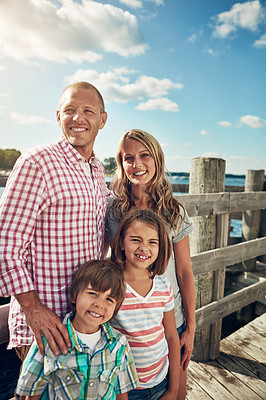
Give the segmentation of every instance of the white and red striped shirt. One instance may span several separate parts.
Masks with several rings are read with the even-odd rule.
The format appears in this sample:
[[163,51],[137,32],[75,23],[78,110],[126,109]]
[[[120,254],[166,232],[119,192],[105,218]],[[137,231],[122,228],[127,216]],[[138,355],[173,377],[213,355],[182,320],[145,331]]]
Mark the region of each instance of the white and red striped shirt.
[[164,316],[164,312],[168,312],[174,308],[174,298],[170,282],[165,276],[156,276],[153,280],[153,286],[149,293],[143,297],[127,284],[126,294],[125,299],[116,317],[111,320],[111,325],[125,335],[130,345],[139,379],[139,384],[138,388],[149,388],[158,385],[167,375],[169,363],[168,358],[168,347],[164,332],[164,328],[162,322]]
[[[103,166],[93,154],[89,162],[76,151],[62,136],[56,144],[46,144],[33,149],[18,159],[8,180],[6,188],[0,201],[0,295],[5,297],[34,290],[38,293],[42,302],[50,308],[61,318],[69,311],[68,291],[74,271],[85,262],[92,259],[98,259],[102,258],[104,227],[104,219],[106,207],[106,197],[110,193],[106,186]],[[11,297],[9,320],[10,338],[9,348],[32,343],[33,336],[26,324],[24,315],[16,299]]]

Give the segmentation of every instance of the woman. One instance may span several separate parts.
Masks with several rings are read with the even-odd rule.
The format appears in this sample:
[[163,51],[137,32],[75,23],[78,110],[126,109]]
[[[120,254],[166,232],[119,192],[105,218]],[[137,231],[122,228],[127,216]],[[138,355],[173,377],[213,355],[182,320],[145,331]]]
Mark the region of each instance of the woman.
[[190,258],[189,239],[189,234],[192,230],[192,225],[183,206],[173,197],[171,186],[165,175],[164,154],[157,140],[150,134],[144,131],[133,129],[123,136],[119,145],[116,158],[117,164],[117,170],[112,183],[113,196],[108,199],[108,207],[106,215],[106,248],[111,244],[121,218],[132,208],[152,210],[158,213],[165,221],[173,244],[174,256],[170,260],[165,274],[171,282],[175,298],[175,316],[177,329],[180,337],[181,353],[182,357],[181,362],[178,400],[185,399],[187,374],[187,368],[192,353],[195,330],[195,294],[194,281]]

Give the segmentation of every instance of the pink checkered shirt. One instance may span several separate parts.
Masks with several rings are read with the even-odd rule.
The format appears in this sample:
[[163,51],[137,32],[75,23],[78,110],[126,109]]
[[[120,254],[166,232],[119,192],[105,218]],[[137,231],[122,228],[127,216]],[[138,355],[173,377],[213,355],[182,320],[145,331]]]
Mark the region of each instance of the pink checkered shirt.
[[[104,219],[106,207],[106,197],[110,193],[106,186],[103,166],[97,158],[93,155],[88,163],[62,136],[56,144],[46,144],[33,149],[18,160],[8,180],[6,188],[0,201],[0,296],[8,296],[34,290],[39,294],[41,301],[49,307],[62,319],[69,310],[68,291],[73,273],[80,265],[89,260],[102,258],[104,227]],[[11,297],[9,320],[10,340],[8,348],[31,344],[33,337],[26,324],[24,315],[16,299]]]

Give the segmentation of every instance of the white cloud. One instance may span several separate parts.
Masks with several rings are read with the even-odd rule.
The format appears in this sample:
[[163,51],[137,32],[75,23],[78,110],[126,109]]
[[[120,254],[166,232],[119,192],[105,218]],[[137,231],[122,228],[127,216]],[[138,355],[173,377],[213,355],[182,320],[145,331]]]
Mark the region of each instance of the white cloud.
[[240,123],[242,123],[249,126],[250,127],[254,129],[260,128],[266,126],[266,120],[264,120],[257,116],[249,115],[245,115],[240,118]]
[[154,77],[143,75],[138,77],[133,81],[132,76],[136,71],[128,70],[127,67],[121,67],[123,68],[116,69],[101,73],[95,70],[89,70],[79,69],[71,76],[66,77],[66,82],[69,84],[76,81],[82,81],[84,80],[90,82],[98,88],[102,94],[106,102],[114,101],[112,102],[126,103],[133,100],[142,100],[146,98],[156,98],[167,95],[170,90],[178,90],[182,89],[183,85],[179,83],[175,83],[168,79],[158,79]]
[[190,147],[191,145],[191,143],[189,142],[187,142],[185,143],[184,144],[185,147]]
[[46,123],[50,122],[50,121],[40,116],[29,116],[25,115],[15,112],[10,112],[11,119],[16,123],[18,124],[29,125],[33,125],[45,122]]
[[264,12],[259,0],[252,1],[248,1],[243,3],[237,3],[233,5],[230,11],[223,12],[219,14],[215,17],[213,19],[216,23],[214,30],[214,36],[220,38],[224,38],[235,32],[238,28],[247,29],[252,31],[256,31],[259,25],[262,20]]
[[232,123],[228,121],[219,121],[217,124],[222,127],[231,127],[232,125]]
[[63,63],[69,60],[76,63],[84,61],[94,62],[102,58],[101,52],[113,52],[125,57],[143,54],[148,47],[139,29],[136,17],[129,12],[108,4],[103,4],[90,0],[83,0],[81,4],[73,0],[63,0],[59,9],[50,0],[0,0],[0,46],[2,55],[21,61],[31,61],[37,58]]
[[202,153],[201,157],[210,158],[222,158],[220,154],[215,152],[204,152],[206,153]]
[[142,1],[138,0],[120,0],[120,4],[121,3],[127,6],[135,9],[142,8],[143,6]]
[[0,92],[0,98],[9,100],[13,97],[8,93],[4,92]]
[[190,38],[189,36],[187,40],[191,43],[194,43],[196,41],[197,37],[197,35],[195,34],[191,34]]
[[253,45],[258,48],[266,48],[266,33],[264,34],[259,38],[261,39],[256,40]]
[[179,110],[179,105],[167,98],[156,98],[154,99],[149,99],[148,101],[140,103],[139,105],[135,107],[135,109],[143,111],[156,110],[160,110],[174,112],[178,112]]
[[220,53],[218,53],[220,52],[211,48],[207,48],[203,50],[203,53],[206,53],[212,56],[213,57],[218,57]]
[[0,65],[0,72],[2,72],[6,70],[6,66],[2,65]]
[[200,134],[203,135],[209,135],[209,133],[205,130],[201,130]]

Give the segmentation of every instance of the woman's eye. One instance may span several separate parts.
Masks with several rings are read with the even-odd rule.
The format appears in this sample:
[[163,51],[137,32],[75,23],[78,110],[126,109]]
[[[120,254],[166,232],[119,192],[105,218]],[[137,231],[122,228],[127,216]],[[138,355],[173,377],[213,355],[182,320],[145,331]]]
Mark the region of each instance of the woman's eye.
[[148,157],[151,155],[148,153],[143,153],[141,156],[143,158]]
[[131,162],[133,161],[133,157],[128,156],[124,158],[124,161]]

